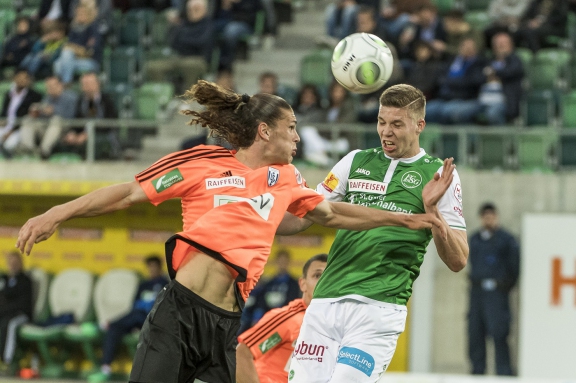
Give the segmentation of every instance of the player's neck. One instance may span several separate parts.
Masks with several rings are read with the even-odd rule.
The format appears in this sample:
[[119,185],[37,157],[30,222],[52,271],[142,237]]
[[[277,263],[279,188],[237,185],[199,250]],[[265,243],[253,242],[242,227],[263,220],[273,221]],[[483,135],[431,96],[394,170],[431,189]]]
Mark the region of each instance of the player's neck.
[[239,149],[237,153],[235,154],[235,158],[240,162],[246,166],[252,169],[256,169],[265,166],[269,165],[262,157],[262,155],[251,148],[245,149]]

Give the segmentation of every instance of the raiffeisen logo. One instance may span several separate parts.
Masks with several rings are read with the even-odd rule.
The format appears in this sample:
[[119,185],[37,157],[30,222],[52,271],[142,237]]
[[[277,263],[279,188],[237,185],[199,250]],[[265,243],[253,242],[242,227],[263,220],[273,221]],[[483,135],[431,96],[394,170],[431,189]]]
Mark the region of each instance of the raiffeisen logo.
[[343,347],[338,354],[337,363],[348,365],[361,371],[368,376],[372,376],[371,375],[374,369],[374,358],[369,354],[359,349],[351,347]]
[[297,345],[294,350],[294,355],[297,360],[316,360],[321,363],[323,358],[322,358],[327,347],[322,345],[308,344],[304,341],[303,341]]

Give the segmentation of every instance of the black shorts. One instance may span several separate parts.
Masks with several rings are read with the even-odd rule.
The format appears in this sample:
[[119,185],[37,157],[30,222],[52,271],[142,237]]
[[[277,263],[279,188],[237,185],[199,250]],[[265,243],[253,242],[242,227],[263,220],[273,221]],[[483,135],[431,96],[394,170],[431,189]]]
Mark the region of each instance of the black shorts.
[[130,377],[130,382],[147,383],[193,383],[195,379],[209,383],[235,383],[237,334],[240,324],[241,312],[230,312],[215,306],[200,297],[173,279],[159,294],[153,307],[146,320],[142,329]]

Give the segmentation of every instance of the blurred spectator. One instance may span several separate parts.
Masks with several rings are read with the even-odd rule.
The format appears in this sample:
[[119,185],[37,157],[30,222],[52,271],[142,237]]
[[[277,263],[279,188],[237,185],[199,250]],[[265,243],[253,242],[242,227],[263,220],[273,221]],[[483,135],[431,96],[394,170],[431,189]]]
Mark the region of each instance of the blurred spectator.
[[359,6],[364,6],[372,9],[374,14],[377,14],[379,9],[379,0],[333,0],[335,1],[326,8],[325,16],[328,36],[336,39],[336,43],[345,37],[353,33],[356,29],[356,22]]
[[82,4],[76,8],[74,20],[73,18],[68,35],[68,40],[63,49],[59,57],[54,64],[54,71],[62,80],[65,85],[71,83],[76,72],[86,72],[99,71],[102,58],[103,42],[102,36],[98,30],[98,26],[95,21],[97,11],[92,7]]
[[183,80],[178,88],[178,92],[182,92],[196,83],[207,70],[214,43],[214,30],[212,21],[207,17],[207,0],[188,0],[186,4],[186,19],[179,25],[173,27],[169,34],[170,45],[178,54],[179,58],[169,58],[146,61],[146,78],[151,81],[165,81],[167,77],[174,75],[181,76]]
[[38,18],[42,21],[42,23],[48,20],[60,20],[66,22],[66,23],[70,21],[70,7],[72,0],[41,0],[38,14]]
[[236,55],[236,49],[240,40],[245,37],[251,35],[254,31],[257,13],[262,10],[261,0],[220,0],[216,2],[215,19],[217,32],[221,34],[220,46],[221,48],[220,65],[220,69],[232,69],[232,65]]
[[438,88],[438,78],[439,76],[445,68],[445,64],[434,56],[434,49],[427,43],[419,40],[415,45],[415,61],[406,77],[405,82],[421,90],[428,101],[436,97],[436,95]]
[[484,60],[478,55],[478,47],[473,39],[469,38],[463,41],[460,46],[459,54],[452,62],[447,72],[441,75],[439,81],[440,86],[439,90],[438,99],[434,99],[427,103],[426,110],[426,120],[429,122],[447,124],[469,123],[473,122],[482,108],[478,101],[478,96],[480,87],[485,81],[485,77],[483,71],[485,64]]
[[118,345],[121,343],[124,336],[132,331],[141,329],[149,312],[152,308],[158,294],[169,281],[163,274],[162,269],[163,260],[158,255],[151,255],[145,259],[148,274],[147,278],[140,283],[138,290],[136,294],[133,308],[129,313],[114,322],[102,324],[105,334],[103,344],[103,356],[101,362],[101,371],[88,377],[88,381],[92,383],[97,382],[104,382],[110,380],[111,370],[111,364],[114,359]]
[[369,33],[374,35],[378,37],[383,40],[386,40],[386,35],[385,31],[377,22],[376,15],[373,9],[367,6],[359,6],[357,13],[356,28],[355,33]]
[[22,61],[31,50],[34,43],[34,38],[31,33],[30,28],[31,27],[29,18],[24,17],[19,17],[16,21],[16,33],[5,41],[0,58],[0,70],[10,67],[18,67]]
[[[20,145],[20,152],[39,154],[43,159],[47,159],[50,155],[54,147],[61,138],[63,130],[63,119],[67,119],[74,118],[77,101],[77,94],[71,90],[66,90],[59,78],[55,76],[51,76],[45,80],[46,88],[46,94],[40,104],[33,104],[30,108],[28,116],[25,118],[20,129],[21,134]],[[40,145],[35,144],[40,138]]]
[[[100,84],[97,76],[93,71],[82,75],[80,79],[82,93],[79,98],[76,106],[75,117],[85,119],[100,119],[104,118],[109,119],[118,118],[118,114],[111,96],[101,92]],[[98,129],[96,136],[96,156],[101,158],[104,157],[114,157],[118,155],[119,150],[119,145],[114,131],[105,129]],[[88,136],[84,127],[80,128],[73,128],[66,132],[62,140],[63,146],[63,150],[78,153],[80,154],[84,152],[86,143]]]
[[399,37],[404,29],[412,23],[416,22],[416,14],[422,7],[431,5],[430,0],[390,0],[384,2],[381,13],[381,24],[385,30],[387,39],[397,46]]
[[522,20],[522,25],[519,31],[520,37],[526,46],[534,52],[538,51],[545,42],[545,39],[550,36],[565,36],[568,11],[568,4],[567,0],[533,0],[529,6]]
[[325,122],[332,123],[352,123],[356,122],[356,114],[355,105],[350,93],[341,85],[337,82],[335,80],[330,86],[328,93],[329,106],[326,112]]
[[242,314],[242,323],[239,334],[251,327],[268,311],[275,308],[284,306],[293,300],[301,296],[298,281],[290,275],[289,271],[291,259],[290,251],[283,249],[276,252],[275,261],[277,268],[277,272],[275,276],[264,284],[254,289],[246,303],[245,309]]
[[277,95],[278,85],[278,78],[276,74],[272,72],[262,72],[259,77],[259,88],[258,93],[266,93],[270,94]]
[[226,89],[236,92],[236,86],[234,77],[233,72],[225,70],[221,70],[223,71],[219,71],[215,80],[215,83],[221,86]]
[[[339,153],[348,151],[349,147],[348,141],[344,138],[340,138],[334,144],[330,139],[330,133],[320,134],[315,124],[327,122],[327,111],[321,105],[321,100],[319,92],[315,86],[308,84],[302,87],[297,98],[297,102],[294,106],[294,111],[300,127],[300,135],[302,139],[302,144],[303,158],[319,166],[329,166],[331,161],[328,155],[330,151],[335,150]],[[331,96],[338,104],[339,109],[343,106],[344,99],[338,100],[338,89],[334,86],[335,94]],[[332,117],[336,116],[334,108],[332,111]],[[350,111],[347,111],[348,114],[347,118],[350,118]],[[340,109],[336,111],[339,113]]]
[[102,35],[106,35],[109,31],[113,21],[112,16],[113,7],[112,0],[71,0],[70,11],[69,15],[70,19],[74,18],[76,10],[79,5],[84,5],[93,8],[97,10],[97,14],[95,18],[95,22],[98,26],[98,30]]
[[493,36],[492,44],[493,58],[484,70],[488,82],[481,87],[479,100],[484,105],[484,112],[487,119],[488,123],[493,125],[504,124],[508,121],[510,121],[519,115],[519,110],[520,100],[522,96],[522,80],[524,75],[524,71],[522,61],[514,52],[514,47],[512,39],[507,33],[500,33]]
[[42,24],[42,36],[34,44],[31,51],[23,60],[20,65],[37,78],[42,78],[50,74],[54,63],[58,58],[67,40],[66,33],[66,28],[63,22],[59,21],[47,21]]
[[283,98],[290,104],[292,105],[296,103],[297,94],[296,90],[288,86],[279,83],[277,74],[269,71],[264,71],[259,76],[259,88],[258,93],[264,93],[273,94]]
[[507,340],[509,334],[511,318],[509,303],[509,294],[519,278],[519,246],[513,236],[505,230],[499,227],[496,207],[491,203],[482,204],[479,212],[482,224],[482,228],[470,237],[469,276],[471,284],[470,293],[470,305],[468,317],[469,354],[473,374],[484,374],[486,366],[486,338],[491,337],[494,345],[496,364],[496,374],[501,375],[513,375],[510,363],[509,346]]
[[9,364],[12,362],[16,348],[17,336],[17,331],[19,326],[29,321],[32,317],[33,304],[32,299],[32,281],[23,271],[22,255],[16,251],[11,251],[6,255],[6,259],[9,273],[0,275],[0,358],[4,363]]
[[16,123],[16,119],[26,115],[31,105],[38,102],[42,99],[42,95],[31,88],[31,78],[29,73],[23,69],[18,69],[14,75],[12,84],[10,90],[6,92],[0,118],[6,119],[0,122],[0,150],[6,156],[10,157],[12,153],[17,147],[20,141],[19,124]]
[[474,39],[478,47],[484,47],[483,33],[479,30],[473,29],[469,23],[465,20],[463,11],[459,10],[452,10],[443,17],[443,22],[446,33],[446,53],[451,56],[457,55],[460,44],[464,39],[469,38]]
[[416,41],[420,40],[429,43],[433,48],[436,55],[440,56],[445,52],[446,48],[447,34],[445,30],[443,21],[438,14],[437,8],[433,5],[423,5],[415,15],[416,25],[405,28],[399,38],[398,48],[400,57],[405,58],[413,59],[414,48]]
[[507,32],[514,37],[516,44],[518,43],[517,34],[522,18],[530,4],[530,0],[491,0],[488,10],[488,13],[491,23],[489,27],[484,30],[485,42],[487,46],[492,42],[492,37],[499,32]]

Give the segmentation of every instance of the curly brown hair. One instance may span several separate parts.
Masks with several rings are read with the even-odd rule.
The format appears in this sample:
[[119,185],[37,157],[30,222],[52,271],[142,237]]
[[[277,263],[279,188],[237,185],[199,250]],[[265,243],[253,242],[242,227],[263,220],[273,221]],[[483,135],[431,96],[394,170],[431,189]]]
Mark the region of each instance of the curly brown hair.
[[183,95],[188,102],[195,101],[205,107],[202,111],[188,110],[181,111],[183,114],[191,116],[190,125],[198,124],[209,129],[212,136],[223,138],[236,148],[246,148],[251,146],[255,140],[258,126],[262,121],[274,128],[279,119],[283,118],[282,110],[292,110],[289,104],[280,97],[268,94],[258,94],[251,96],[238,94],[211,82],[200,80]]

